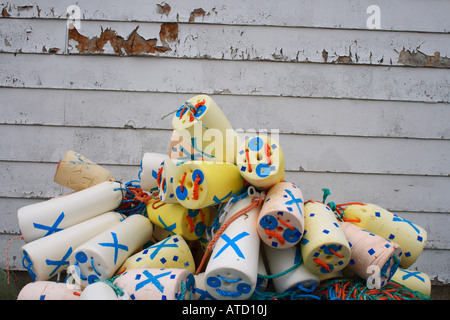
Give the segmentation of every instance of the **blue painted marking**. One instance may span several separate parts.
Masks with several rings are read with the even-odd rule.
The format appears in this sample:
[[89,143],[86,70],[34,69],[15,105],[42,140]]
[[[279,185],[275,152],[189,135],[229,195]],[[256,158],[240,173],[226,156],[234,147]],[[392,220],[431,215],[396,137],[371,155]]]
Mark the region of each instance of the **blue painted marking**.
[[216,202],[212,205],[216,204],[219,204],[223,202],[225,200],[230,196],[232,195],[232,191],[230,191],[226,196],[220,199],[215,195],[214,194],[213,201]]
[[243,283],[238,284],[236,288],[237,291],[241,293],[246,294],[250,292],[251,290],[251,285],[247,284],[242,282]]
[[80,251],[76,253],[75,258],[79,263],[84,263],[86,262],[88,258],[86,254],[82,251]]
[[394,216],[393,221],[400,222],[404,222],[408,224],[419,234],[420,234],[420,230],[411,222],[394,214]]
[[58,217],[51,227],[36,223],[33,223],[33,226],[37,229],[47,230],[47,232],[44,236],[44,237],[56,232],[63,230],[62,228],[58,228],[59,225],[65,217],[64,212],[62,212]]
[[51,277],[57,272],[59,268],[65,265],[69,265],[69,261],[66,260],[70,257],[70,256],[72,253],[72,247],[69,247],[69,248],[61,260],[52,260],[46,259],[46,264],[50,266],[50,265],[54,265],[55,267],[55,268],[49,275],[49,277]]
[[117,262],[118,254],[119,250],[121,250],[128,251],[128,247],[126,245],[120,244],[119,245],[116,233],[112,232],[111,233],[113,241],[112,243],[97,243],[101,246],[106,247],[110,247],[114,248],[114,264],[118,263]]
[[151,274],[148,270],[144,270],[142,273],[147,277],[147,279],[137,284],[135,288],[135,292],[139,290],[148,284],[153,284],[162,294],[164,291],[164,287],[160,282],[158,279],[169,275],[172,272],[166,272],[155,276]]
[[303,216],[302,210],[301,209],[299,205],[299,203],[303,203],[303,202],[301,198],[295,198],[295,197],[291,191],[287,189],[285,189],[286,192],[291,198],[292,199],[284,203],[287,205],[290,205],[295,204],[297,207],[301,215]]
[[216,255],[215,255],[213,259],[217,258],[219,256],[229,247],[231,247],[239,257],[245,259],[245,256],[237,245],[236,242],[243,238],[250,235],[245,231],[237,235],[232,239],[229,238],[228,235],[224,234],[219,238],[223,239],[226,242]]
[[186,199],[188,194],[188,191],[186,187],[181,188],[181,186],[178,186],[176,189],[176,195],[179,200],[182,201]]
[[289,228],[287,228],[283,233],[283,237],[286,241],[291,243],[295,243],[299,241],[301,236],[301,232],[297,229],[293,230]]
[[255,170],[256,174],[260,177],[264,178],[270,175],[271,173],[271,166],[266,163],[262,163],[258,164]]
[[425,279],[424,278],[419,276],[420,272],[411,272],[407,270],[401,269],[399,269],[405,273],[406,274],[402,276],[402,280],[405,280],[411,277],[414,277],[421,281],[425,283]]
[[161,242],[154,245],[148,248],[148,250],[154,250],[150,256],[150,259],[152,259],[152,261],[162,248],[167,248],[171,247],[178,248],[178,245],[174,243],[172,244],[166,244],[169,239],[170,241],[170,238],[167,238]]
[[266,215],[262,217],[260,221],[260,226],[265,229],[273,230],[274,229],[278,226],[278,222],[276,218],[271,215]]
[[172,231],[176,228],[176,223],[172,224],[173,225],[167,226],[166,224],[158,214],[158,219],[163,226],[164,230],[165,230],[173,234],[174,235],[176,234]]
[[202,171],[197,169],[193,171],[192,177],[193,181],[196,181],[197,177],[200,177],[200,181],[198,183],[199,185],[203,183],[204,179],[204,175]]
[[262,148],[264,143],[262,139],[259,137],[254,137],[249,141],[248,146],[251,151],[258,151]]

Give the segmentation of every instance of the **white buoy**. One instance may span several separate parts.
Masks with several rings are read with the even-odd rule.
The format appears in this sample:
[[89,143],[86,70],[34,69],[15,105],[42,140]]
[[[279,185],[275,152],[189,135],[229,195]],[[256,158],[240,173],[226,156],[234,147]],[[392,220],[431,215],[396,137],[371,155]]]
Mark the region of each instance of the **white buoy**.
[[114,289],[109,285],[103,282],[99,281],[94,283],[87,286],[82,292],[80,296],[80,300],[119,300],[117,295]]
[[319,277],[306,268],[302,261],[301,250],[299,245],[283,249],[276,249],[263,243],[263,247],[265,251],[269,267],[270,273],[274,275],[280,274],[285,272],[296,265],[299,264],[296,268],[287,273],[272,279],[273,281],[274,287],[277,292],[283,292],[290,289],[303,289],[301,288],[310,289],[315,288],[319,283]]
[[[205,286],[207,291],[216,299],[230,299],[241,300],[248,299],[253,293],[257,284],[257,278],[259,257],[260,239],[256,229],[256,222],[261,206],[260,204],[251,209],[250,211],[231,222],[218,239],[213,250],[205,271]],[[236,213],[252,204],[252,196],[250,195],[245,198],[237,201],[232,207],[225,219],[225,222]]]
[[17,300],[80,300],[81,290],[72,288],[65,283],[49,281],[38,281],[26,284],[21,290],[18,295]]
[[117,182],[106,181],[86,189],[48,200],[23,207],[18,210],[18,219],[19,227],[25,242],[30,242],[39,238],[44,237],[109,211],[116,209],[120,204],[123,198],[121,184]]
[[140,268],[136,269],[129,269],[116,278],[113,283],[128,293],[131,300],[191,300],[195,291],[195,280],[192,274],[187,269],[167,268]]
[[177,168],[182,162],[177,161],[172,159],[168,159],[164,161],[162,166],[158,172],[158,178],[159,178],[158,182],[159,198],[162,202],[170,204],[179,203],[175,195],[175,182],[174,178]]
[[69,266],[69,260],[76,248],[82,244],[115,225],[119,224],[123,217],[120,213],[114,212],[108,212],[101,215],[75,225],[61,231],[25,244],[21,249],[23,265],[26,268],[33,279],[38,281],[47,280],[65,269]]
[[119,267],[123,264],[125,260],[147,242],[151,239],[153,228],[148,218],[140,215],[131,215],[120,223],[107,230],[75,249],[70,259],[70,264],[74,266],[78,271],[79,279],[81,286],[84,287],[99,280],[106,280],[111,278]]
[[158,173],[163,164],[165,160],[169,159],[169,155],[158,153],[144,153],[143,158],[141,164],[141,170],[139,174],[140,181],[140,185],[141,189],[146,191],[153,192],[158,190],[158,185],[157,181]]

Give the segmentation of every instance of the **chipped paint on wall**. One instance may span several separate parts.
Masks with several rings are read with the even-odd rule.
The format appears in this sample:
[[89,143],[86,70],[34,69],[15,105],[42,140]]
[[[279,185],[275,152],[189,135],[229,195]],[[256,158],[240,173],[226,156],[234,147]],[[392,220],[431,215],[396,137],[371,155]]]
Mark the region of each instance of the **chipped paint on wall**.
[[436,51],[433,55],[427,55],[418,50],[414,51],[407,50],[403,49],[399,54],[398,63],[410,66],[426,66],[431,67],[450,68],[450,58],[446,57],[441,57],[440,52]]
[[152,54],[157,53],[162,53],[172,50],[169,46],[169,42],[177,40],[178,36],[178,23],[162,23],[159,35],[162,45],[158,45],[158,41],[157,38],[152,38],[146,39],[138,33],[139,25],[134,29],[126,39],[110,28],[102,29],[100,36],[96,36],[91,38],[83,35],[75,28],[69,30],[69,40],[73,40],[78,43],[76,47],[79,53],[100,53],[104,51],[104,46],[109,42],[114,50],[115,54],[124,55],[131,55],[135,54],[148,53]]

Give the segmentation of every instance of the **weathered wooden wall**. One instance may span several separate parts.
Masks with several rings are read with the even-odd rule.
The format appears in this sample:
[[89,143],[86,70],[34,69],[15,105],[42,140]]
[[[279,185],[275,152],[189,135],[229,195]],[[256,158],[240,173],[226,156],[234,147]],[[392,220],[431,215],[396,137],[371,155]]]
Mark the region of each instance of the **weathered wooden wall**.
[[[80,28],[67,31],[67,9],[74,1],[17,1],[1,2],[0,38],[0,251],[4,253],[9,240],[20,232],[17,223],[17,208],[68,192],[52,181],[57,163],[67,150],[73,149],[109,169],[122,181],[136,180],[143,152],[167,152],[171,129],[170,119],[161,117],[178,107],[187,99],[198,93],[210,94],[224,111],[235,128],[250,129],[279,129],[281,145],[285,151],[287,178],[301,186],[307,198],[321,200],[323,187],[331,189],[330,200],[337,202],[359,201],[377,204],[421,225],[429,232],[426,249],[412,268],[425,272],[433,279],[447,284],[450,279],[450,238],[448,234],[450,211],[450,105],[450,38],[449,1],[402,0],[397,1],[303,0],[273,1],[226,0],[222,1],[77,1],[81,15]],[[374,4],[381,8],[381,29],[369,30],[367,7]],[[19,251],[22,239],[11,244],[9,256],[11,270],[22,270]],[[5,255],[1,254],[0,267],[6,269]]]

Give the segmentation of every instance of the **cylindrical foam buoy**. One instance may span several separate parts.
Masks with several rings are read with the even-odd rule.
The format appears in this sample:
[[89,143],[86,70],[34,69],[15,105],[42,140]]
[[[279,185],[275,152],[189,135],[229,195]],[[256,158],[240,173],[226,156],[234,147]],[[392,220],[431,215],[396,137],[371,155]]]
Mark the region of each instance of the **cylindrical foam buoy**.
[[158,269],[152,268],[141,268],[137,269],[129,269],[116,278],[113,283],[125,291],[126,291],[131,300],[188,300],[194,295],[195,289],[195,280],[192,274],[187,269],[167,268]]
[[[319,279],[318,275],[308,270],[302,262],[302,259],[300,245],[298,245],[284,249],[276,249],[271,246],[264,244],[263,247],[265,251],[269,267],[270,273],[273,275],[283,274],[280,276],[272,279],[274,287],[277,292],[283,292],[292,289],[314,289],[319,283]],[[299,264],[296,268],[289,272],[282,274],[297,264]]]
[[280,182],[271,187],[267,195],[258,218],[257,225],[258,232],[261,238],[266,244],[279,249],[283,249],[291,247],[299,242],[304,232],[304,205],[302,192],[298,186],[290,182]]
[[111,172],[76,152],[69,149],[59,163],[54,177],[54,181],[59,184],[72,190],[79,191],[93,186],[106,181],[114,181],[116,180]]
[[279,143],[269,136],[265,135],[261,135],[245,139],[238,147],[236,157],[236,163],[243,178],[251,184],[259,189],[267,189],[284,179],[285,175],[285,165],[283,152]]
[[157,199],[151,199],[147,206],[147,215],[151,222],[168,231],[173,235],[177,234],[180,235],[187,240],[195,240],[204,234],[206,226],[209,222],[210,217],[209,212],[209,208],[193,209],[189,209],[179,204],[170,204],[164,203]]
[[81,289],[76,289],[65,283],[49,281],[38,281],[26,284],[21,290],[18,295],[17,300],[80,300]]
[[363,205],[357,204],[347,206],[344,212],[344,221],[348,221],[367,231],[371,232],[396,243],[402,248],[403,253],[400,263],[400,267],[405,269],[411,266],[419,256],[423,250],[427,239],[427,234],[426,230],[419,226],[380,207],[373,204],[367,204]]
[[205,273],[203,272],[198,274],[194,274],[195,283],[196,285],[195,289],[195,293],[193,297],[193,300],[217,300],[206,290],[205,285],[205,280],[204,282]]
[[[234,163],[236,146],[238,139],[237,135],[227,118],[212,98],[207,95],[196,95],[184,103],[174,115],[172,121],[173,128],[177,131],[178,135],[183,137],[184,143],[190,142],[191,149],[184,147],[183,157],[177,159],[212,161]],[[195,153],[202,157],[195,160]]]
[[188,245],[182,236],[176,235],[167,238],[129,257],[118,270],[117,273],[120,274],[127,270],[145,267],[152,268],[183,268],[188,270],[193,274],[195,271],[195,262],[191,251]]
[[319,202],[307,202],[305,205],[305,231],[300,242],[302,255],[305,266],[312,272],[316,274],[325,273],[329,273],[342,270],[348,263],[351,257],[351,250],[347,240],[343,231],[340,227],[334,214],[329,207]]
[[375,282],[374,286],[379,288],[384,287],[398,268],[402,251],[401,247],[397,244],[386,239],[376,235],[348,222],[340,222],[340,227],[344,232],[351,248],[351,258],[346,268],[352,271],[363,279],[370,279]]
[[69,260],[76,248],[85,242],[117,224],[123,219],[122,215],[116,212],[108,212],[101,215],[75,225],[61,231],[25,244],[21,249],[23,256],[23,265],[34,280],[47,280],[65,269],[69,266]]
[[169,155],[158,153],[144,153],[141,164],[141,170],[139,174],[140,181],[140,185],[141,189],[146,191],[153,192],[158,190],[158,185],[157,181],[158,173],[163,164],[165,160],[169,159]]
[[80,300],[119,300],[119,299],[114,289],[109,285],[103,282],[99,281],[94,283],[87,286],[82,292],[80,296]]
[[[256,221],[262,205],[255,205],[250,211],[231,222],[218,239],[213,250],[205,271],[205,286],[207,291],[216,299],[229,299],[244,300],[249,298],[253,293],[257,284],[257,274],[258,270],[260,239],[256,229]],[[226,217],[225,222],[236,213],[244,209],[252,204],[252,195],[237,201],[231,208]]]
[[123,196],[120,183],[116,182],[107,181],[86,189],[60,197],[55,198],[23,207],[18,210],[18,222],[23,237],[26,242],[30,242],[39,238],[44,237],[109,211],[116,209],[121,203]]
[[118,224],[112,227],[90,240],[84,243],[74,250],[73,254],[70,259],[70,264],[77,268],[80,283],[83,288],[97,281],[110,279],[127,258],[147,242],[151,239],[153,228],[151,223],[146,217],[139,215],[131,215]]
[[398,268],[390,280],[400,284],[410,289],[410,290],[417,291],[423,294],[430,296],[431,292],[431,283],[430,279],[428,275],[422,272],[412,270],[402,269]]
[[163,162],[163,165],[158,172],[157,176],[159,195],[160,200],[165,203],[179,203],[175,195],[175,181],[174,177],[178,166],[183,163],[172,159],[168,159]]
[[194,209],[198,209],[228,201],[231,196],[241,190],[244,185],[244,181],[239,173],[237,168],[234,164],[226,163],[211,163],[195,161],[181,164],[178,168],[175,175],[175,194],[180,204],[187,208]]

